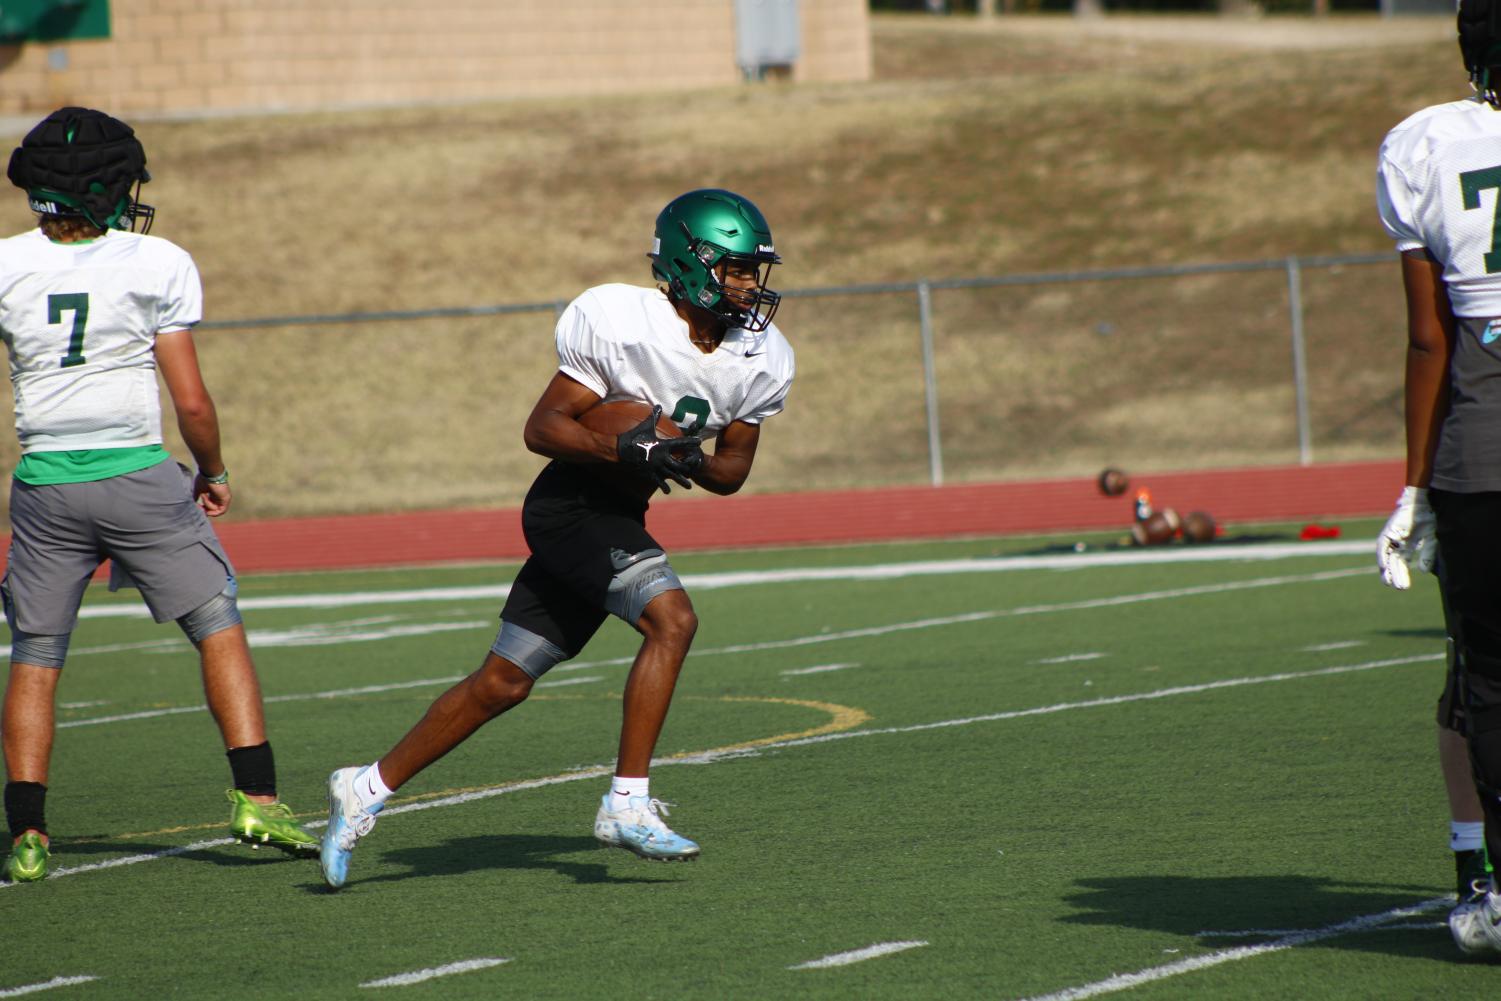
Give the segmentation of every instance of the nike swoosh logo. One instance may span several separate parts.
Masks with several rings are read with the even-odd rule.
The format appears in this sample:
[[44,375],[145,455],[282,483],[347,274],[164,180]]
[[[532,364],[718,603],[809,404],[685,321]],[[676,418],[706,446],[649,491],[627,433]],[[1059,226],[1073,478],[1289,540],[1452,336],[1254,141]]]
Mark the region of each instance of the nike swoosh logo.
[[744,356],[748,358],[757,357],[765,352],[746,352]]
[[1501,327],[1498,327],[1493,320],[1485,330],[1481,338],[1482,345],[1488,345],[1494,342],[1501,337]]

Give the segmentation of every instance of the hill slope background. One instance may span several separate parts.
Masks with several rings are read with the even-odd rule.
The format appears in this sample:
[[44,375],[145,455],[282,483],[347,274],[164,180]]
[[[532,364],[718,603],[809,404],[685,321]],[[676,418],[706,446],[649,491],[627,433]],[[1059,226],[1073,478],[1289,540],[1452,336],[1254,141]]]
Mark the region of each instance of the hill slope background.
[[[1469,93],[1447,18],[1226,21],[1214,18],[1012,18],[981,26],[967,19],[888,15],[874,19],[876,80],[864,85],[750,87],[690,93],[137,123],[155,174],[144,199],[159,206],[157,233],[187,246],[200,262],[211,320],[564,300],[601,281],[650,282],[645,255],[656,211],[682,189],[723,185],[753,197],[771,220],[786,265],[773,274],[780,289],[1390,251],[1373,209],[1374,156],[1384,132],[1419,107]],[[948,482],[1091,473],[1107,462],[1147,470],[1297,461],[1285,273],[1273,272],[938,292],[933,298],[944,465]],[[554,366],[549,311],[516,316],[202,331],[199,348],[220,409],[242,516],[515,504],[541,461],[523,450],[519,427]],[[798,349],[799,377],[786,414],[768,423],[750,490],[791,490],[926,482],[928,466],[916,297],[895,294],[788,299],[777,321]],[[1403,316],[1394,257],[1391,264],[1304,271],[1315,458],[1325,460],[1399,456]],[[0,207],[6,233],[30,225],[20,194]]]

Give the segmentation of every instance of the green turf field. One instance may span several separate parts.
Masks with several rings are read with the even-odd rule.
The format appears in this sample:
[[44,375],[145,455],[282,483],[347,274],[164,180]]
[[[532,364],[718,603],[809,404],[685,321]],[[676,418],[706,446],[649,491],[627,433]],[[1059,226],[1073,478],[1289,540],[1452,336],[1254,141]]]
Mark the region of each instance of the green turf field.
[[[549,674],[532,698],[405,787],[356,851],[347,888],[326,892],[315,864],[225,841],[227,768],[200,698],[194,657],[172,629],[120,614],[132,599],[91,593],[63,681],[49,811],[58,871],[41,885],[1,885],[0,998],[46,984],[45,998],[347,998],[371,995],[419,998],[1077,998],[1118,991],[1134,998],[1427,998],[1496,987],[1501,968],[1461,961],[1441,923],[1453,880],[1432,718],[1444,648],[1436,589],[1427,578],[1405,596],[1380,587],[1367,547],[1295,543],[1121,553],[1097,537],[1078,555],[1069,537],[676,557],[703,620],[653,769],[653,792],[675,804],[671,824],[704,846],[699,862],[660,865],[594,846],[590,824],[614,754],[621,687],[635,634],[611,622],[580,659]],[[373,761],[449,681],[477,665],[493,636],[499,594],[514,566],[249,578],[243,586],[285,798],[321,829],[324,776],[335,766]],[[1374,538],[1374,524],[1345,525],[1347,540]],[[441,968],[446,974],[410,984],[390,979]]]

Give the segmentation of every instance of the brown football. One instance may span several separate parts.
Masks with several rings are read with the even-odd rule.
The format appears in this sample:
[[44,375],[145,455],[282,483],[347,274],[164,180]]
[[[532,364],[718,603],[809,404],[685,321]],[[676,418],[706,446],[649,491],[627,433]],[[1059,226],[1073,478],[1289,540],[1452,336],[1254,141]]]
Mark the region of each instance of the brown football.
[[[597,433],[614,436],[633,429],[649,416],[653,408],[647,404],[630,400],[600,402],[578,416],[578,420],[585,427]],[[607,483],[642,500],[648,499],[656,489],[656,485],[649,477],[615,463],[589,465]],[[681,430],[664,414],[657,422],[657,435],[662,438],[675,438],[683,436]]]
[[[631,400],[619,400],[599,403],[584,412],[577,418],[585,427],[602,434],[618,435],[635,427],[648,417],[653,409],[651,405]],[[659,437],[681,437],[682,432],[664,412],[657,425]]]
[[1205,543],[1213,541],[1216,537],[1217,527],[1213,518],[1209,513],[1201,511],[1194,511],[1184,517],[1182,530],[1185,541],[1191,543]]
[[1112,497],[1124,494],[1129,487],[1130,483],[1129,478],[1125,472],[1117,468],[1107,466],[1099,475],[1097,479],[1097,485],[1101,494]]
[[1180,526],[1178,517],[1172,509],[1165,509],[1154,513],[1145,519],[1134,523],[1131,529],[1131,537],[1134,544],[1141,546],[1150,546],[1161,545],[1172,541]]

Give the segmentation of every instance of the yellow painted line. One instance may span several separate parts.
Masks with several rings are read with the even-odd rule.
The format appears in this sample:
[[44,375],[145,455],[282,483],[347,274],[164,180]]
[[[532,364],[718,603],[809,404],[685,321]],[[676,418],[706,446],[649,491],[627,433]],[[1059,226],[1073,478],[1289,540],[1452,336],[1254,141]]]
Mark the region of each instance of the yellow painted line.
[[705,751],[693,752],[682,752],[669,756],[669,761],[706,754],[730,753],[794,739],[803,739],[853,729],[869,721],[873,717],[867,712],[857,708],[817,701],[770,697],[746,696],[721,696],[711,701],[734,702],[755,702],[790,705],[809,708],[828,713],[831,718],[827,724],[810,730],[767,737]]
[[[702,751],[685,751],[668,756],[663,760],[675,760],[706,755],[740,752],[789,740],[810,738],[853,729],[869,721],[873,717],[862,709],[819,701],[757,696],[685,696],[683,701],[780,704],[810,709],[829,714],[828,722],[810,729],[780,734]],[[575,771],[539,779],[529,779],[489,785],[453,788],[387,800],[393,806],[464,794],[501,791],[529,786],[535,783],[556,781],[579,773]],[[115,839],[145,838],[200,831],[227,828],[228,819],[219,822],[171,827],[153,831],[125,833],[106,837],[68,839],[75,843],[95,843]],[[528,701],[584,701],[601,697],[580,695],[535,695]],[[324,817],[325,810],[293,814],[297,819]],[[620,699],[619,693],[612,693],[605,698]],[[609,774],[610,768],[600,768],[600,774]]]

